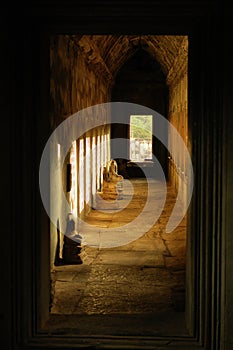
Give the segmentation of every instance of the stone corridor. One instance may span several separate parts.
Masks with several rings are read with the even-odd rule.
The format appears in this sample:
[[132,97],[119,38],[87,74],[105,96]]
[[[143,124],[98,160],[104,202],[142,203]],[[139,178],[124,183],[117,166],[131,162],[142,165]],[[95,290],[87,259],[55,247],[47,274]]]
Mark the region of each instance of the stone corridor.
[[[158,221],[141,237],[125,245],[107,248],[84,246],[81,254],[83,263],[79,265],[70,265],[56,266],[52,274],[53,290],[53,299],[51,309],[50,325],[59,328],[59,319],[61,328],[77,322],[87,315],[95,318],[101,316],[131,318],[130,324],[133,329],[132,317],[135,323],[138,317],[144,325],[143,318],[149,319],[155,315],[159,315],[160,323],[164,315],[173,314],[183,314],[185,303],[185,258],[186,236],[186,219],[184,218],[179,226],[170,234],[165,233],[166,222],[170,216],[177,196],[168,184],[166,202]],[[144,206],[147,198],[147,183],[145,179],[134,179],[130,181],[124,180],[124,194],[123,199],[118,201],[120,207],[126,207],[121,211],[115,210],[92,210],[85,220],[93,226],[93,232],[97,231],[99,227],[113,227],[120,231],[124,229],[124,225],[138,215]],[[155,184],[155,192],[160,192],[160,183],[156,180],[152,180]],[[134,194],[131,200],[127,199],[132,191],[132,185]],[[72,316],[73,321],[69,318],[63,319],[68,315]],[[125,332],[128,326],[124,325]],[[146,225],[146,221],[141,225]],[[153,326],[151,322],[149,328]]]

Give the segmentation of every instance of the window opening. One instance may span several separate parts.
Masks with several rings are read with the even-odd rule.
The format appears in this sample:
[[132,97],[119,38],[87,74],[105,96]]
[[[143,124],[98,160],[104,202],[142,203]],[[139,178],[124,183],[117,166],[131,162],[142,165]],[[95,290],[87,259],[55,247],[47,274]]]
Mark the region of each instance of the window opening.
[[130,160],[138,162],[143,162],[148,160],[152,160],[152,135],[153,119],[153,115],[131,115],[130,118]]

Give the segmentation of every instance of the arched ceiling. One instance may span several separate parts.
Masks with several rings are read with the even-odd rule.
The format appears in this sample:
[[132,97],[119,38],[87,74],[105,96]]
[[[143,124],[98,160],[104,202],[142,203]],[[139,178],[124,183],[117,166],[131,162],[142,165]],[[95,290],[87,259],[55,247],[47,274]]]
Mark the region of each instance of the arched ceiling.
[[104,63],[113,76],[115,76],[124,63],[140,48],[142,48],[152,55],[158,62],[161,66],[163,72],[167,77],[174,66],[178,56],[181,54],[187,56],[187,48],[188,40],[187,36],[165,35],[141,35],[143,36],[135,35],[91,35],[75,36],[71,36],[75,42],[88,54],[92,61],[96,61],[103,60]]

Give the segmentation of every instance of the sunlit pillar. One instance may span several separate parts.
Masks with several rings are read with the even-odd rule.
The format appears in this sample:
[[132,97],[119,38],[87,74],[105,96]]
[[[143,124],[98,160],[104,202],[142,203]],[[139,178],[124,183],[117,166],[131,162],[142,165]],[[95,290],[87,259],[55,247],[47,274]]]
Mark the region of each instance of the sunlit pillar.
[[71,191],[70,196],[71,208],[72,212],[76,217],[77,215],[77,153],[76,142],[75,140],[72,144],[70,155],[71,171]]
[[85,198],[86,204],[90,206],[91,196],[91,163],[90,165],[91,160],[90,151],[91,153],[90,141],[90,137],[86,137],[85,142]]
[[79,196],[79,204],[78,209],[79,215],[81,214],[84,208],[84,195],[85,191],[84,176],[84,141],[85,140],[81,139],[79,141],[79,182],[78,180],[79,186],[79,192],[78,190]]
[[100,146],[101,148],[100,143],[101,143],[100,140],[100,135],[98,135],[97,138],[97,163],[96,161],[97,169],[97,188],[99,191],[101,183],[100,182],[100,178],[101,162],[101,151]]
[[96,137],[94,134],[92,137],[91,147],[92,147],[91,151],[92,157],[91,155],[92,177],[92,203],[95,208],[95,197],[97,189],[97,174],[96,169],[97,171],[96,162],[96,153],[97,149],[96,144]]

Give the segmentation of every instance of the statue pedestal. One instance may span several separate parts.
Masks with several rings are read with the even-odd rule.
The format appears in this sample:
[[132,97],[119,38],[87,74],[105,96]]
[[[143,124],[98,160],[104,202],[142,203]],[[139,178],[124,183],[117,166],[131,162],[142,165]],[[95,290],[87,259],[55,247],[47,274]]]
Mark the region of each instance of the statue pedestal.
[[111,160],[103,170],[103,178],[102,191],[98,192],[97,191],[96,200],[96,209],[117,209],[119,208],[119,204],[117,202],[118,199],[122,199],[123,185],[123,176],[117,174],[117,164],[115,160]]
[[80,256],[82,249],[82,242],[83,238],[82,235],[75,230],[75,222],[72,213],[67,214],[67,221],[66,232],[64,236],[64,240],[62,256],[63,263],[68,264],[82,264],[82,260]]
[[64,238],[63,253],[63,259],[66,264],[82,264],[82,260],[80,256],[81,251],[82,249],[81,244],[76,242],[69,238],[65,236]]
[[111,196],[111,194],[107,195],[108,200],[104,198],[106,194],[105,194],[102,192],[97,192],[96,197],[96,202],[95,209],[111,210],[118,209],[119,209],[119,204],[116,198],[109,199]]

